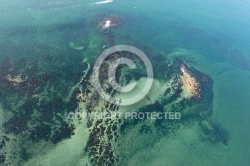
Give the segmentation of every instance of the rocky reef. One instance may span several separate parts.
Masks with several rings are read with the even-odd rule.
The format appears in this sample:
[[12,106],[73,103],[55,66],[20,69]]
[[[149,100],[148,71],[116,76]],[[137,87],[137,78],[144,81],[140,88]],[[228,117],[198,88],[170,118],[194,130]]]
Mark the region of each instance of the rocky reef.
[[[87,122],[88,141],[83,153],[88,155],[89,160],[92,165],[108,166],[119,165],[130,157],[122,149],[126,146],[122,142],[133,132],[133,137],[149,139],[148,144],[143,144],[139,141],[134,143],[142,148],[155,142],[162,137],[166,137],[178,130],[180,126],[184,126],[194,122],[199,124],[205,140],[215,143],[221,142],[227,144],[229,137],[227,132],[222,126],[211,119],[213,96],[213,80],[207,75],[199,71],[177,57],[171,58],[164,54],[160,54],[152,48],[140,43],[134,45],[145,52],[149,57],[154,69],[154,84],[149,94],[140,102],[127,107],[121,106],[119,101],[113,103],[102,98],[93,86],[98,76],[102,87],[112,97],[119,95],[108,83],[108,69],[113,62],[121,58],[127,58],[133,60],[138,68],[131,70],[125,65],[118,66],[116,73],[117,81],[120,85],[126,85],[132,80],[143,82],[147,75],[144,64],[133,54],[126,52],[116,52],[104,61],[101,67],[99,76],[94,75],[93,70],[94,63],[99,53],[109,46],[113,46],[117,41],[117,37],[113,31],[114,27],[121,27],[123,18],[120,14],[109,14],[101,13],[89,22],[91,28],[88,38],[92,39],[87,42],[76,42],[72,39],[77,38],[78,34],[69,35],[72,29],[80,33],[87,32],[78,23],[72,26],[68,25],[61,25],[55,26],[66,40],[59,46],[54,43],[36,44],[35,48],[30,47],[29,43],[15,42],[8,40],[4,43],[0,43],[1,50],[0,55],[0,96],[2,113],[6,118],[1,121],[0,148],[0,165],[14,165],[10,161],[16,160],[14,164],[19,165],[33,156],[30,146],[36,147],[39,143],[44,142],[52,147],[64,140],[73,137],[78,123]],[[104,117],[88,116],[85,122],[81,117],[77,122],[68,118],[69,112],[78,113],[101,113]],[[168,115],[168,119],[149,119],[145,117],[149,113]],[[125,118],[118,113],[125,113],[133,110],[135,118]],[[128,33],[118,37],[123,41],[134,41]],[[128,154],[132,154],[136,150],[135,145]],[[145,118],[137,118],[141,115]]]
[[120,16],[116,14],[102,14],[98,16],[97,21],[98,28],[103,32],[108,30],[113,27],[120,26],[121,26],[122,22],[122,20],[121,16]]
[[[124,139],[132,130],[136,138],[144,134],[155,138],[151,143],[163,136],[167,136],[171,133],[177,132],[181,125],[185,125],[192,122],[199,123],[205,137],[205,139],[213,143],[217,143],[221,142],[227,145],[228,137],[227,131],[218,124],[211,120],[213,95],[213,81],[209,76],[189,66],[179,58],[170,59],[162,55],[151,56],[151,60],[156,70],[161,71],[156,76],[155,81],[158,85],[152,91],[142,102],[128,107],[128,108],[119,105],[119,103],[113,104],[103,99],[93,87],[93,83],[96,79],[91,70],[83,80],[89,80],[81,83],[83,92],[79,92],[78,97],[86,106],[87,113],[103,113],[106,118],[94,117],[88,117],[88,125],[90,134],[87,146],[85,150],[89,155],[90,160],[93,165],[119,165],[125,160],[127,155],[123,153]],[[118,52],[106,60],[100,70],[100,74],[99,78],[102,85],[109,94],[115,96],[117,92],[108,86],[107,80],[109,64],[113,61],[122,57],[133,59],[138,66],[143,66],[140,62],[135,60],[136,58],[124,52]],[[133,75],[135,80],[139,80],[147,75],[143,67],[133,71],[123,70],[124,66],[117,71],[117,76],[120,84],[124,84],[121,78],[125,76],[124,72],[129,75]],[[145,118],[148,113],[169,114],[168,119],[151,119]],[[134,118],[125,118],[114,113],[124,112],[124,110],[137,112]],[[176,113],[182,114],[180,119],[175,119]],[[131,77],[126,78],[125,84],[131,79]],[[110,117],[110,114],[118,116]],[[81,100],[83,95],[84,93],[84,100]],[[142,115],[144,118],[137,118]],[[162,71],[162,66],[165,70]]]
[[[50,144],[55,144],[69,137],[74,133],[75,126],[65,118],[70,110],[75,110],[77,107],[77,100],[71,90],[78,80],[82,73],[80,71],[82,66],[81,57],[74,52],[67,52],[74,56],[71,62],[72,57],[62,56],[62,52],[65,53],[64,51],[61,52],[50,47],[41,46],[39,52],[34,51],[33,49],[25,50],[25,54],[19,56],[11,55],[1,58],[0,77],[0,96],[2,108],[2,113],[5,118],[1,121],[2,125],[1,130],[5,136],[1,144],[2,147],[0,153],[2,156],[0,161],[6,165],[13,165],[14,158],[12,162],[8,161],[10,156],[14,157],[17,163],[29,159],[33,154],[27,155],[30,153],[27,144],[29,142],[38,143],[42,141],[46,141]],[[20,150],[13,148],[9,151],[5,153],[7,147],[19,146],[22,145],[22,149]],[[32,54],[38,55],[35,59],[32,59]],[[13,48],[18,47],[13,43],[11,44]],[[23,152],[28,153],[25,156]],[[13,139],[5,139],[9,137]],[[17,140],[15,141],[7,141],[9,140]],[[67,70],[71,68],[74,70]],[[78,73],[74,71],[79,71]]]

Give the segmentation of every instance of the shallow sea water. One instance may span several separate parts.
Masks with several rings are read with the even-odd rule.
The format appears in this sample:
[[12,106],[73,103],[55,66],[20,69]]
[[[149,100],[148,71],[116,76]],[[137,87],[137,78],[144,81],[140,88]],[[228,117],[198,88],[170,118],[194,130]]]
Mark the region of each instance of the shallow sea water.
[[[166,56],[175,50],[182,49],[187,52],[180,56],[185,62],[206,74],[210,75],[214,82],[213,118],[220,123],[228,130],[230,138],[228,145],[220,144],[214,144],[199,139],[199,126],[194,126],[180,129],[176,134],[167,138],[162,138],[154,144],[142,148],[138,147],[138,150],[127,158],[122,165],[153,165],[165,165],[169,166],[176,165],[225,165],[229,166],[237,165],[244,166],[250,164],[250,111],[249,107],[250,95],[250,50],[249,46],[250,38],[250,12],[250,2],[243,0],[238,2],[229,0],[214,1],[205,1],[191,0],[185,1],[161,0],[157,1],[147,0],[142,1],[138,0],[115,0],[111,3],[100,5],[93,5],[91,1],[75,1],[78,5],[64,1],[58,1],[61,6],[56,4],[47,8],[45,1],[44,5],[35,7],[26,1],[22,3],[13,2],[12,5],[6,5],[1,9],[3,13],[0,19],[3,35],[0,35],[0,43],[6,42],[6,38],[2,38],[4,35],[15,36],[14,42],[20,43],[23,39],[33,47],[32,43],[46,44],[62,51],[69,45],[69,41],[80,42],[81,46],[87,44],[93,36],[90,32],[94,25],[85,25],[82,30],[71,28],[82,24],[72,24],[80,20],[86,22],[92,19],[92,15],[99,12],[106,11],[123,15],[125,21],[121,28],[114,29],[114,33],[118,35],[124,34],[128,34],[132,36],[136,44],[140,42],[154,49],[154,52],[162,53]],[[71,163],[70,159],[62,159],[63,155],[59,154],[48,160],[45,165],[50,165],[61,162],[67,165]],[[53,25],[64,23],[70,27],[63,32],[59,31],[52,31]],[[20,30],[17,26],[24,27],[30,27],[30,31],[17,35],[15,29]],[[126,44],[131,42],[122,38],[117,38],[115,44]],[[80,57],[69,59],[65,58],[65,63],[70,60],[73,65],[75,60],[79,60]],[[35,158],[23,165],[31,165],[37,162]],[[37,163],[42,163],[43,158],[38,156]],[[79,147],[72,142],[72,145],[79,151]],[[8,30],[9,26],[15,30],[9,32]],[[75,139],[80,142],[80,136]],[[33,58],[36,59],[35,55],[29,55]],[[59,147],[58,150],[67,150]],[[75,153],[72,157],[79,155]],[[75,148],[72,148],[72,154]],[[61,27],[54,27],[56,29]]]

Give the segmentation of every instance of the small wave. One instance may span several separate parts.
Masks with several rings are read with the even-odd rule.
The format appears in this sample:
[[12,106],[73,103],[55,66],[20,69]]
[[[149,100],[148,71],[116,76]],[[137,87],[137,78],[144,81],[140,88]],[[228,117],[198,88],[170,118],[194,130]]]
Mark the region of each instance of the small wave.
[[97,5],[109,3],[113,2],[113,0],[104,0],[102,1],[93,3]]

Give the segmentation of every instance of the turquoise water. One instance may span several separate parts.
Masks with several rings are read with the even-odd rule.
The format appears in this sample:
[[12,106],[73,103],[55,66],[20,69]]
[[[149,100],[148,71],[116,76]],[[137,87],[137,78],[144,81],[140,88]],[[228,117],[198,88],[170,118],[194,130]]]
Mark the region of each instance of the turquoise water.
[[[160,0],[156,1],[150,0],[114,0],[114,2],[102,5],[93,5],[91,1],[72,2],[64,1],[60,1],[63,5],[57,7],[57,5],[49,7],[45,5],[45,9],[40,6],[36,8],[28,2],[18,3],[12,3],[12,5],[6,5],[1,9],[3,17],[0,18],[1,26],[4,32],[10,27],[20,26],[21,27],[35,28],[37,38],[33,38],[33,34],[25,33],[16,36],[17,43],[24,36],[28,37],[26,42],[32,46],[32,42],[45,43],[56,46],[66,47],[68,41],[79,37],[78,34],[64,37],[67,32],[50,34],[46,31],[56,24],[67,23],[73,23],[79,20],[83,22],[91,21],[93,13],[105,11],[123,15],[123,23],[122,28],[115,29],[114,33],[118,36],[125,34],[129,35],[133,38],[135,46],[139,46],[138,41],[149,47],[154,49],[154,52],[161,53],[167,56],[170,53],[181,48],[192,51],[192,53],[182,55],[181,58],[190,65],[203,72],[211,76],[214,82],[214,90],[213,113],[212,118],[219,122],[228,130],[230,138],[227,146],[218,144],[212,145],[199,140],[191,132],[179,136],[176,142],[169,142],[164,138],[153,146],[144,148],[139,152],[134,155],[130,161],[123,165],[226,165],[238,165],[245,166],[250,164],[250,111],[249,107],[250,95],[250,49],[249,45],[250,41],[250,3],[246,0],[237,1],[227,0],[219,0],[221,1],[209,0],[202,1],[194,0],[188,0],[184,2],[180,0]],[[85,25],[81,32],[84,39],[83,44],[91,39],[89,32],[93,25]],[[131,41],[117,37],[115,43],[118,44],[131,44]],[[56,36],[60,36],[61,41],[52,40]],[[43,34],[43,39],[38,35]],[[187,146],[192,143],[193,147]]]
[[[250,71],[248,66],[250,61],[250,50],[249,46],[250,38],[250,16],[249,12],[250,8],[250,3],[247,1],[197,1],[191,0],[183,2],[184,1],[133,1],[116,1],[112,5],[102,6],[100,8],[109,8],[126,13],[130,16],[140,17],[125,28],[130,34],[152,46],[160,52],[170,52],[174,49],[179,47],[193,50],[198,54],[194,55],[187,55],[186,57],[195,67],[211,76],[214,81],[214,108],[213,118],[223,124],[228,130],[230,134],[230,142],[227,148],[218,146],[212,147],[200,145],[194,149],[190,149],[187,151],[185,146],[177,150],[169,149],[168,145],[161,145],[163,150],[159,150],[152,163],[145,159],[139,160],[144,165],[244,165],[249,165],[250,147],[250,120],[250,111],[249,107],[250,95]],[[235,56],[227,52],[227,50],[233,50],[241,53],[245,60],[246,64],[241,61]],[[176,155],[171,154],[167,151],[173,151]],[[146,150],[150,151],[150,147]],[[175,161],[172,161],[173,157]]]
[[[223,153],[219,153],[216,147],[212,149],[203,146],[204,149],[208,148],[210,150],[192,149],[194,153],[204,160],[189,159],[194,157],[191,151],[190,156],[184,153],[187,163],[190,162],[190,165],[210,165],[208,160],[215,160],[210,164],[219,165],[249,165],[250,145],[249,141],[250,137],[250,125],[249,121],[250,115],[249,109],[250,89],[250,74],[249,70],[241,69],[241,65],[234,61],[234,56],[230,61],[224,51],[220,52],[220,44],[228,46],[241,52],[249,63],[250,55],[249,44],[250,38],[249,34],[250,28],[249,17],[250,2],[246,1],[190,1],[163,1],[153,2],[147,1],[142,4],[138,1],[129,3],[127,8],[137,7],[134,13],[142,13],[150,18],[150,22],[145,21],[143,27],[144,34],[150,38],[145,40],[156,41],[160,37],[162,42],[156,44],[153,42],[151,44],[164,51],[168,51],[166,47],[160,45],[165,42],[177,46],[194,50],[201,54],[186,58],[198,61],[194,65],[199,69],[210,75],[213,79],[215,84],[214,89],[214,112],[213,117],[226,126],[230,132],[231,140],[227,150]],[[178,30],[173,34],[175,30],[163,25],[168,21],[173,20],[182,26],[182,30]],[[168,158],[166,156],[165,163],[168,163]],[[184,162],[176,163],[185,165]],[[197,160],[197,164],[192,162]],[[208,159],[204,159],[205,155]],[[162,164],[165,162],[158,162]]]
[[[250,3],[246,1],[191,1],[153,1],[132,1],[129,3],[122,2],[126,5],[126,9],[136,14],[144,16],[140,31],[141,36],[146,38],[145,40],[158,49],[167,52],[169,48],[167,44],[178,47],[181,47],[197,51],[201,55],[193,55],[190,59],[196,61],[195,66],[202,71],[210,75],[214,81],[214,112],[213,117],[226,126],[229,131],[231,139],[227,149],[223,152],[217,152],[222,149],[214,147],[211,149],[207,147],[201,147],[197,149],[190,149],[190,154],[180,153],[180,155],[184,155],[185,159],[175,158],[183,162],[175,162],[179,165],[249,165],[250,161],[248,156],[250,156],[250,126],[250,111],[249,107],[250,95],[250,74],[249,70],[242,69],[242,65],[235,61],[236,57],[227,57],[226,53],[220,49],[227,46],[242,53],[249,64],[250,56],[250,51],[249,47],[250,37],[250,16],[249,12],[250,8]],[[182,26],[182,29],[175,30],[178,26],[170,27],[166,25],[168,21],[174,21],[178,25]],[[161,165],[169,163],[170,159],[160,157],[161,162],[155,162]],[[208,162],[213,159],[215,162]],[[118,1],[115,5],[119,6]],[[137,26],[135,24],[135,32]],[[201,159],[195,159],[196,157]]]

